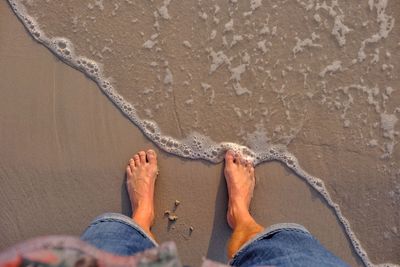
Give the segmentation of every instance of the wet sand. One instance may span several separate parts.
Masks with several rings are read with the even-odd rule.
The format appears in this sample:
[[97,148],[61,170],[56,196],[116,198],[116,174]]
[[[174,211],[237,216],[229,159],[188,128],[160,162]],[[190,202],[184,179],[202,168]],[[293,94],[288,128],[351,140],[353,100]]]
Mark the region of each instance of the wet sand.
[[[225,262],[225,244],[231,233],[225,220],[226,204],[226,188],[222,173],[223,165],[181,159],[157,150],[127,118],[102,94],[95,84],[81,73],[62,63],[44,47],[34,42],[3,0],[0,4],[0,76],[0,140],[1,144],[0,187],[0,249],[29,238],[41,235],[58,234],[79,235],[93,218],[103,212],[121,212],[128,215],[130,208],[124,185],[124,167],[131,154],[141,149],[152,148],[158,151],[160,160],[160,174],[156,189],[156,217],[154,232],[159,242],[173,240],[177,243],[180,255],[184,264],[198,266],[203,257]],[[353,266],[361,265],[334,214],[308,185],[280,164],[273,162],[260,165],[255,169],[258,179],[252,209],[254,216],[265,226],[281,222],[296,222],[304,225],[329,249]],[[396,239],[383,254],[383,248],[375,242],[373,234],[368,240],[365,233],[380,228],[378,211],[370,220],[379,224],[360,224],[366,214],[352,216],[353,221],[357,221],[356,230],[362,233],[361,240],[373,260],[398,260],[400,256],[396,250]],[[305,169],[318,176],[331,174],[340,181],[348,177],[324,163],[324,159],[334,158],[334,154],[321,146],[319,150],[323,158],[305,161],[299,158]],[[178,220],[175,225],[169,225],[163,211],[172,208],[177,198],[181,203],[177,210]],[[312,158],[316,151],[300,144],[291,149],[298,155],[304,155],[303,159]],[[354,182],[359,175],[354,174],[355,179],[339,184],[348,186],[344,192],[357,194],[358,184]],[[192,236],[188,235],[190,226],[195,227]],[[393,220],[400,216],[394,213]],[[328,183],[329,189],[336,187]],[[352,207],[349,203],[347,214]],[[378,180],[373,186],[379,186]]]

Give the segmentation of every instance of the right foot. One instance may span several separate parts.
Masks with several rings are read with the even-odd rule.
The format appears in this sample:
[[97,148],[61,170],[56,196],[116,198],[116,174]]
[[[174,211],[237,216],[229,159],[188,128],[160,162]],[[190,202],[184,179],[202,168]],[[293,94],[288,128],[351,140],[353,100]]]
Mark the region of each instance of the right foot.
[[246,161],[239,155],[230,150],[226,152],[225,161],[225,165],[224,172],[227,184],[229,198],[227,216],[228,225],[234,230],[228,244],[228,258],[233,258],[236,253],[245,243],[263,230],[263,227],[256,222],[249,212],[249,207],[253,194],[255,183],[254,168],[252,164]]
[[231,150],[227,150],[225,157],[225,163],[224,174],[226,179],[229,197],[227,219],[229,226],[234,230],[238,224],[245,223],[253,219],[249,213],[249,207],[253,194],[255,183],[254,167],[253,167],[252,163],[245,161],[242,157]]

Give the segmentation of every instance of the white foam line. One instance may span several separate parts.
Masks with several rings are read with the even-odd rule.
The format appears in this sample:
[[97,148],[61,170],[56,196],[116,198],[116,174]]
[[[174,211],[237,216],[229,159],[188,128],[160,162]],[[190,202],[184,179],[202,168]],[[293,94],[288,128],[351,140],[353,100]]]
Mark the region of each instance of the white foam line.
[[66,38],[56,38],[50,39],[40,30],[39,26],[34,19],[27,14],[25,7],[16,0],[8,0],[13,11],[22,22],[34,39],[45,46],[67,64],[83,72],[90,78],[97,83],[100,88],[121,111],[124,114],[152,141],[159,147],[169,153],[186,158],[207,160],[212,163],[220,163],[223,159],[223,153],[228,149],[232,149],[243,154],[245,158],[253,161],[255,165],[265,162],[275,160],[287,165],[290,169],[303,179],[324,198],[330,208],[332,208],[343,227],[355,250],[365,265],[366,266],[386,266],[390,267],[399,266],[391,263],[373,264],[354,233],[351,229],[349,221],[344,217],[338,204],[333,201],[322,180],[309,174],[301,168],[296,157],[287,151],[285,147],[277,146],[271,146],[268,151],[252,151],[250,148],[233,143],[225,142],[217,144],[207,137],[194,133],[183,140],[177,140],[168,136],[163,136],[161,131],[155,122],[147,120],[141,120],[132,104],[128,103],[114,88],[110,80],[103,77],[102,66],[94,61],[74,54],[73,46]]

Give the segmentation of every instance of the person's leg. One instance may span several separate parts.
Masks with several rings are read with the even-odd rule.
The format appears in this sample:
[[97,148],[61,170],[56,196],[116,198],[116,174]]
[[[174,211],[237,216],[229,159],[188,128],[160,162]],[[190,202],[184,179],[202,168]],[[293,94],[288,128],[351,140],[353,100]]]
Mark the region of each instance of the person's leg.
[[137,224],[129,217],[118,213],[106,213],[96,218],[83,233],[80,239],[97,248],[117,255],[126,256],[130,256],[137,253],[157,246],[157,244],[150,235],[149,235]]
[[255,221],[249,212],[249,206],[253,194],[255,183],[254,168],[251,163],[245,161],[237,154],[230,150],[225,154],[225,164],[224,173],[227,184],[229,199],[228,204],[227,219],[229,226],[234,230],[228,243],[228,258],[232,258],[241,246],[257,234],[265,229]]
[[225,158],[225,167],[224,172],[227,183],[229,197],[227,217],[228,224],[234,230],[228,243],[228,256],[233,266],[258,266],[262,265],[283,266],[347,266],[346,264],[327,250],[302,226],[295,224],[283,224],[272,226],[265,230],[254,219],[249,212],[249,207],[253,192],[255,183],[254,168],[250,163],[246,162],[238,155],[231,151],[227,151]]
[[290,224],[286,223],[272,226],[255,236],[240,248],[229,263],[233,266],[249,267],[250,266],[298,266],[319,267],[323,266],[338,267],[345,267],[349,266],[330,252],[319,243],[303,226],[296,224]]
[[119,214],[105,214],[95,219],[82,235],[81,239],[98,248],[106,251],[120,255],[132,255],[136,253],[156,246],[157,244],[154,240],[154,236],[151,231],[151,227],[154,219],[154,193],[155,181],[158,173],[157,156],[153,149],[146,152],[140,151],[130,159],[126,168],[127,186],[132,208],[132,218]]

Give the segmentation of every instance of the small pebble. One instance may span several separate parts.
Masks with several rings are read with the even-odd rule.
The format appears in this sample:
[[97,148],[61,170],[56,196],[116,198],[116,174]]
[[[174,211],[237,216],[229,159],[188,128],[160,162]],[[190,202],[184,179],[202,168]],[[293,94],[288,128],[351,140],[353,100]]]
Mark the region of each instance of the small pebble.
[[181,203],[180,202],[179,200],[175,200],[175,206],[177,206]]
[[194,231],[194,227],[192,226],[190,226],[189,231],[192,232]]
[[178,218],[178,216],[174,215],[169,215],[168,217],[169,221],[176,221]]
[[170,215],[171,213],[171,211],[169,210],[165,210],[164,213],[164,215]]

